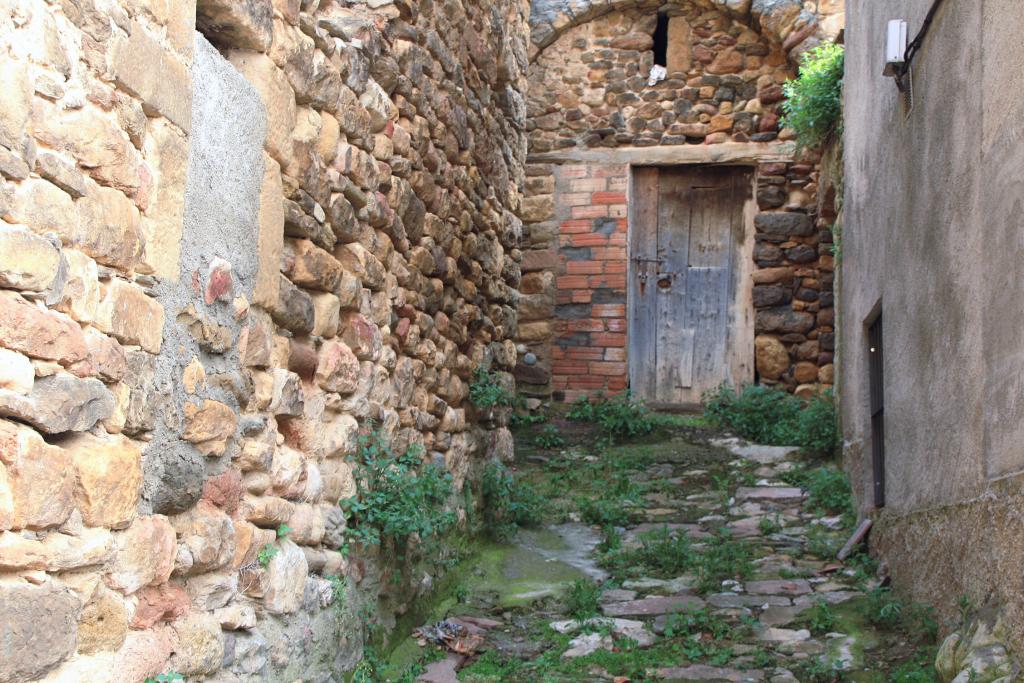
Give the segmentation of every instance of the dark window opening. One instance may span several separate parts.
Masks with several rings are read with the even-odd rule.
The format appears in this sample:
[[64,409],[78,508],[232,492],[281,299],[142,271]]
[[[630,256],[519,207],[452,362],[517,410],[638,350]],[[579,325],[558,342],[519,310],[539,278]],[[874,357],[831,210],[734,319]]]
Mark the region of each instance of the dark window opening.
[[875,319],[869,324],[868,333],[870,406],[871,419],[872,459],[874,486],[874,503],[877,508],[885,507],[885,460],[884,437],[884,394],[883,371],[883,340],[882,315],[880,311]]
[[668,42],[669,26],[669,15],[661,13],[658,16],[657,25],[654,32],[653,37],[654,64],[667,67]]

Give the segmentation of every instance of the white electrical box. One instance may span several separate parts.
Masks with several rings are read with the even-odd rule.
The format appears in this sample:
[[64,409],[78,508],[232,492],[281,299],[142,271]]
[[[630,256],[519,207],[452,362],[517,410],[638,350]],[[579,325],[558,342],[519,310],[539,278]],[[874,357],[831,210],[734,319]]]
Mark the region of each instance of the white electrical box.
[[902,20],[892,20],[888,22],[886,40],[884,76],[897,76],[904,63],[907,46],[907,22]]

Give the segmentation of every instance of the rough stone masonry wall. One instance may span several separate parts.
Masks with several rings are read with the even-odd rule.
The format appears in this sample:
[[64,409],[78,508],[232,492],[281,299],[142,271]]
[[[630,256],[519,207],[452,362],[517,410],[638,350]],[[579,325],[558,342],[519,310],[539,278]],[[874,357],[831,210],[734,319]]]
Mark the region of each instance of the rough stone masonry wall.
[[[526,6],[519,2],[280,0],[122,0],[0,0],[0,434],[0,681],[138,681],[172,669],[194,680],[332,680],[352,668],[362,648],[361,604],[375,606],[395,563],[370,552],[342,556],[345,520],[335,502],[355,490],[350,463],[358,427],[372,420],[397,449],[414,442],[450,470],[459,489],[481,459],[510,455],[511,437],[505,428],[484,429],[467,416],[468,377],[479,363],[508,371],[514,366],[520,226],[518,215],[525,153]],[[331,576],[346,576],[351,590],[344,604],[333,604]],[[407,594],[392,590],[384,609],[401,613]],[[278,549],[266,567],[256,558],[268,542]]]
[[[530,155],[523,218],[527,222],[520,338],[538,361],[516,367],[521,391],[566,400],[597,390],[616,391],[627,386],[626,249],[629,167],[615,149],[651,148],[653,156],[660,147],[686,146],[707,149],[706,160],[712,163],[723,148],[748,143],[746,164],[757,156],[756,145],[775,146],[793,136],[780,126],[783,83],[796,73],[791,59],[832,30],[818,25],[817,18],[842,12],[841,3],[817,8],[819,15],[789,12],[785,2],[751,22],[750,9],[722,8],[709,0],[688,2],[613,3],[604,14],[551,36],[545,25],[534,26],[534,43],[541,48],[530,68],[529,115]],[[753,291],[758,379],[804,392],[832,382],[833,329],[831,240],[827,220],[815,216],[817,170],[814,156],[800,162],[755,163],[758,207]],[[650,87],[647,78],[654,63],[653,36],[659,9],[669,14],[668,78]],[[580,163],[571,160],[572,153],[605,151],[604,159]],[[533,22],[543,20],[535,2]],[[643,157],[632,152],[628,158],[634,164]]]

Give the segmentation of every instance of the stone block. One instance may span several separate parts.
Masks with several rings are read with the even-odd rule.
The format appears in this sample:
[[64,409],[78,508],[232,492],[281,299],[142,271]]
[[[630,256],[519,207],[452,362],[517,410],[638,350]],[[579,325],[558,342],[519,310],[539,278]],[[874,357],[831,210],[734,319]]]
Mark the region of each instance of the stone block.
[[234,410],[228,406],[217,401],[206,399],[201,406],[186,402],[184,410],[185,428],[182,437],[193,444],[203,455],[216,457],[224,454],[229,441],[235,436],[238,418]]
[[28,681],[40,678],[75,651],[77,639],[77,623],[82,604],[72,592],[50,581],[37,585],[15,577],[0,581],[0,641],[4,647],[4,656],[0,658],[0,681]]
[[339,324],[339,337],[349,347],[359,360],[375,361],[379,359],[382,349],[383,343],[380,330],[375,324],[359,313],[348,312],[343,315]]
[[315,311],[311,297],[285,277],[279,274],[279,292],[277,300],[270,309],[273,320],[279,325],[298,335],[306,335],[312,332],[315,320]]
[[297,611],[301,608],[308,570],[308,566],[305,556],[296,544],[285,538],[278,541],[279,551],[268,564],[264,586],[264,608],[272,614],[289,614]]
[[37,98],[34,102],[32,122],[37,140],[55,151],[69,154],[90,177],[99,184],[120,190],[129,196],[135,196],[142,186],[144,167],[140,154],[114,117],[106,114],[96,107],[84,107],[77,109],[66,109],[60,108],[44,99]]
[[115,529],[126,528],[135,517],[142,482],[141,453],[138,446],[123,436],[101,438],[88,434],[78,434],[64,442],[63,446],[73,465],[76,475],[75,499],[84,522],[90,526],[102,526]]
[[88,183],[86,197],[76,204],[82,208],[81,223],[69,245],[79,249],[101,263],[128,273],[133,270],[142,254],[142,241],[139,228],[140,217],[137,209],[127,197],[116,189],[98,186],[94,183]]
[[280,265],[282,253],[285,217],[283,203],[283,189],[279,163],[264,153],[265,166],[261,187],[258,220],[259,231],[257,247],[258,251],[258,268],[253,289],[253,303],[271,310],[277,304],[280,291]]
[[146,158],[155,170],[154,195],[149,207],[141,220],[140,228],[145,244],[139,265],[139,271],[153,274],[167,280],[174,281],[178,280],[185,201],[186,172],[188,167],[188,140],[185,134],[162,119],[149,119],[144,149]]
[[141,24],[135,23],[128,37],[119,37],[114,40],[110,53],[110,65],[115,81],[128,92],[142,101],[143,107],[149,116],[163,115],[183,131],[189,132],[191,123],[192,95],[191,73],[179,56],[167,50],[148,34]]
[[755,340],[755,356],[757,370],[762,379],[777,380],[789,369],[791,362],[787,349],[777,338],[768,336],[757,336]]
[[174,573],[180,575],[188,576],[218,570],[227,566],[233,559],[235,552],[235,532],[231,518],[224,512],[208,502],[200,500],[196,505],[186,512],[170,517],[170,521],[177,534],[178,542]]
[[72,249],[63,249],[62,254],[67,267],[67,273],[60,299],[55,306],[56,310],[61,311],[80,323],[90,323],[94,318],[99,303],[100,291],[97,263],[83,252]]
[[328,341],[321,345],[315,377],[317,384],[326,391],[334,393],[350,393],[354,391],[357,385],[359,376],[359,362],[355,354],[345,343],[338,341]]
[[42,177],[66,192],[73,198],[77,199],[85,195],[86,189],[84,175],[75,167],[74,162],[70,162],[59,155],[48,151],[41,151],[36,158],[36,172]]
[[85,336],[90,355],[89,364],[92,368],[92,372],[106,382],[118,382],[124,377],[127,370],[127,361],[123,350],[117,341],[93,328],[85,328]]
[[75,480],[68,457],[61,448],[46,444],[40,436],[30,428],[0,419],[0,473],[0,524],[0,529],[25,529],[38,530],[61,525],[67,520],[73,509]]
[[189,611],[190,603],[188,595],[181,586],[171,583],[166,583],[148,587],[139,590],[135,595],[136,607],[130,626],[134,629],[148,629],[162,621],[173,621],[183,616]]
[[270,48],[273,36],[273,6],[271,0],[196,0],[196,25],[198,30],[211,41],[222,48],[232,48],[265,52]]
[[314,324],[312,334],[319,337],[330,338],[335,336],[338,328],[340,311],[340,302],[337,295],[326,293],[311,294],[314,308]]
[[192,608],[197,611],[209,612],[224,607],[238,594],[238,573],[233,571],[213,572],[191,577],[186,580],[186,588],[191,600]]
[[365,90],[359,99],[360,103],[370,115],[370,129],[372,133],[377,133],[383,130],[388,123],[398,119],[398,110],[388,95],[378,83],[372,79],[367,82]]
[[29,231],[27,227],[0,225],[0,287],[40,292],[49,288],[57,278],[61,263],[60,252],[50,241]]
[[80,529],[75,536],[62,533],[51,533],[38,539],[9,531],[0,533],[0,571],[28,571],[35,570],[58,572],[100,566],[109,560],[113,553],[113,543],[111,534],[107,529],[93,528]]
[[95,320],[96,327],[106,333],[112,335],[124,344],[141,346],[146,352],[159,353],[162,344],[164,317],[164,309],[158,301],[150,297],[136,285],[114,278],[102,288],[103,296],[99,303]]
[[228,59],[235,67],[256,89],[267,110],[267,127],[266,148],[270,155],[283,166],[288,166],[292,156],[291,135],[296,123],[296,106],[294,94],[283,71],[276,66],[267,55],[240,50],[232,50],[228,55]]
[[336,290],[340,282],[342,274],[342,266],[334,256],[307,240],[287,240],[283,261],[283,272],[294,284],[301,287],[329,292]]
[[27,60],[17,59],[5,53],[0,59],[0,89],[4,94],[4,105],[0,110],[0,145],[21,153],[26,141],[26,128],[30,119],[33,91],[29,77],[29,64]]
[[113,395],[100,381],[92,378],[84,379],[61,373],[36,379],[28,395],[0,390],[0,415],[14,418],[27,423],[46,434],[57,434],[69,431],[83,431],[92,428],[97,422],[110,418],[114,412],[115,402]]
[[361,243],[352,243],[341,246],[335,251],[335,255],[344,269],[359,278],[363,286],[379,291],[384,282],[386,271],[383,264],[368,250]]
[[123,599],[115,593],[101,586],[97,589],[92,598],[83,608],[79,616],[77,652],[87,655],[102,651],[117,651],[125,641],[128,630],[128,614]]
[[24,355],[4,349],[0,349],[0,390],[26,395],[31,392],[35,378],[34,369],[30,360]]
[[115,553],[105,576],[106,584],[128,596],[146,586],[162,584],[168,580],[174,567],[176,548],[175,532],[167,518],[161,515],[137,518],[125,531],[115,533]]
[[793,310],[787,307],[778,307],[780,308],[763,309],[756,312],[755,319],[755,328],[758,333],[805,334],[815,326],[815,316],[809,313]]
[[755,228],[760,233],[776,236],[808,236],[814,234],[814,224],[809,215],[798,213],[762,213],[755,216]]
[[192,54],[195,36],[196,0],[129,0],[128,6],[134,15],[143,14],[149,17],[154,24],[166,27],[167,39],[176,50],[187,56]]
[[213,615],[201,613],[191,613],[184,618],[174,622],[172,626],[177,642],[170,664],[173,670],[189,677],[202,677],[216,672],[221,666],[224,659],[224,646],[223,637],[219,622]]
[[5,222],[25,225],[37,234],[56,233],[65,244],[73,244],[79,233],[79,216],[74,202],[68,194],[51,183],[42,179],[30,178],[14,186],[8,205],[0,204],[0,212]]

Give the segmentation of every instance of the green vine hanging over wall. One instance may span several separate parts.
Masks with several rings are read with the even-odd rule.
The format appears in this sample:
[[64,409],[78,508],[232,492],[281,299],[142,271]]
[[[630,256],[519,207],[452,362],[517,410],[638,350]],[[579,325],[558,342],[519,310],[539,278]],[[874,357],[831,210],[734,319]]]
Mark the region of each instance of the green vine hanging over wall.
[[836,44],[824,44],[807,53],[799,70],[798,78],[787,82],[784,87],[786,100],[783,104],[784,124],[795,131],[798,146],[802,148],[817,148],[840,136],[842,131],[842,92],[844,69],[844,47]]

